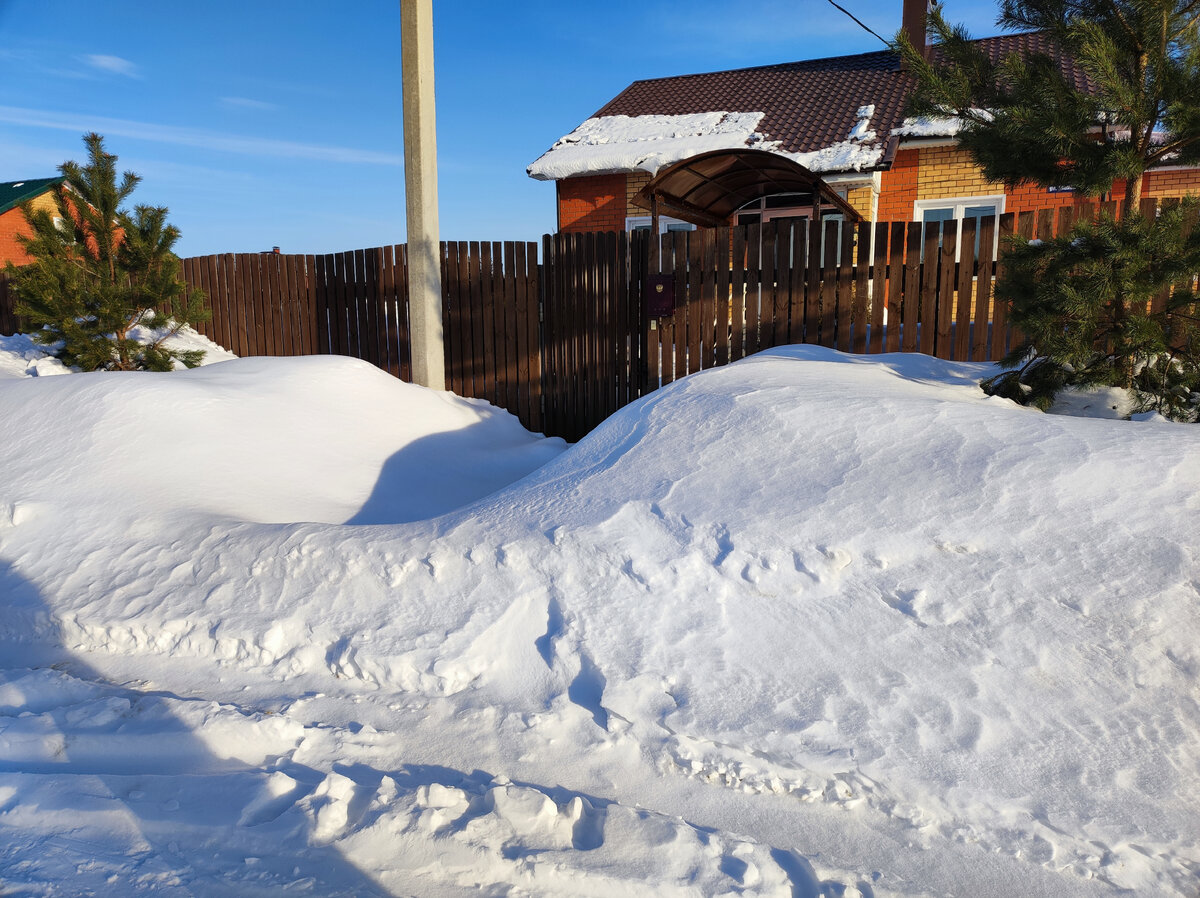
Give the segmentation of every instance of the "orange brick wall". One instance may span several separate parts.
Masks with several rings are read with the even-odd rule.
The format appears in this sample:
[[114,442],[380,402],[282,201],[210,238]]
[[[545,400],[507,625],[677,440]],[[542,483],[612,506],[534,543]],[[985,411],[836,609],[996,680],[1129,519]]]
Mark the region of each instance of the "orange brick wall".
[[564,232],[609,231],[624,231],[627,205],[626,174],[611,175],[575,177],[557,181],[558,212],[559,230]]
[[[1037,185],[1027,184],[1006,190],[1002,183],[986,181],[965,150],[951,146],[899,150],[892,169],[882,174],[878,219],[882,221],[913,220],[915,201],[921,200],[999,194],[1006,194],[1005,211],[1016,213],[1069,206],[1085,199],[1073,193],[1052,193]],[[1182,196],[1190,192],[1200,194],[1200,170],[1150,172],[1143,188],[1143,196]],[[1117,201],[1124,197],[1125,182],[1116,182],[1111,197]]]
[[1143,196],[1158,196],[1181,197],[1189,194],[1200,195],[1200,170],[1161,171],[1149,173],[1143,184]]
[[[0,215],[0,270],[8,260],[17,265],[24,265],[32,260],[16,240],[18,234],[29,236],[30,232],[20,208],[13,208]],[[44,209],[55,215],[57,210],[51,191],[46,193],[34,199],[32,204],[35,210]]]
[[918,198],[919,151],[914,149],[898,150],[891,169],[882,173],[878,210],[878,221],[905,221],[912,220],[914,203]]
[[[1083,198],[1071,193],[1052,193],[1037,185],[1022,185],[1007,191],[1001,183],[986,181],[966,151],[952,146],[903,149],[897,152],[892,168],[882,173],[877,217],[878,221],[908,221],[913,219],[915,201],[998,194],[1006,194],[1005,211],[1017,213],[1072,205]],[[632,204],[632,198],[649,180],[649,174],[639,172],[628,175],[623,174],[569,178],[557,182],[559,225],[561,231],[590,231],[623,230],[627,216],[647,215],[648,211]],[[1189,193],[1200,194],[1200,170],[1150,172],[1143,189],[1144,196],[1181,196]],[[869,191],[851,191],[853,205],[869,216]],[[1124,195],[1124,182],[1117,182],[1112,192],[1113,200],[1121,200]],[[0,229],[0,251],[4,249],[3,233]]]

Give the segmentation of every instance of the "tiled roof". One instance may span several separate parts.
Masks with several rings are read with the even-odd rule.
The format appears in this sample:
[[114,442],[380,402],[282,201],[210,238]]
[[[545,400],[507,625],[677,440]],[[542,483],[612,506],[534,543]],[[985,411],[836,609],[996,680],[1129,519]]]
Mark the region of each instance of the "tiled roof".
[[[612,116],[674,116],[719,111],[764,114],[756,129],[763,140],[774,142],[775,151],[794,154],[809,153],[843,142],[858,122],[860,107],[875,106],[869,124],[881,144],[903,121],[907,96],[914,87],[914,78],[901,71],[897,53],[884,51],[718,72],[636,81],[596,113],[596,119]],[[1078,86],[1086,89],[1088,82],[1083,72],[1074,62],[1056,50],[1044,34],[1035,32],[980,39],[977,43],[995,61],[1014,52],[1025,54],[1041,51],[1059,59],[1063,73]]]
[[28,179],[23,181],[7,182],[0,182],[0,215],[20,204],[21,202],[35,198],[63,181],[62,176],[50,178]]

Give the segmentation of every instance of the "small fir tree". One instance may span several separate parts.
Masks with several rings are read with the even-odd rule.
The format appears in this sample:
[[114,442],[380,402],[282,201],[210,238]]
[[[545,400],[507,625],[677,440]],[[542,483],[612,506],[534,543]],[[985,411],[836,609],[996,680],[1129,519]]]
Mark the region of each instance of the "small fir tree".
[[961,27],[951,27],[935,6],[928,22],[939,48],[934,61],[929,61],[900,34],[895,41],[917,83],[908,112],[917,116],[954,116],[963,123],[958,138],[990,180],[1070,188],[1084,195],[1106,195],[1120,179],[1126,184],[1119,220],[1083,221],[1061,238],[1031,242],[1015,236],[1004,257],[1006,276],[997,286],[998,299],[1010,302],[1012,319],[1026,338],[1000,362],[1006,372],[983,383],[985,390],[1045,408],[1063,386],[1105,384],[1133,389],[1142,405],[1184,420],[1195,420],[1200,403],[1200,339],[1192,275],[1200,270],[1200,241],[1194,238],[1197,206],[1191,201],[1148,222],[1139,210],[1146,170],[1158,164],[1200,165],[1200,2],[1196,0],[1002,0],[997,23],[1004,29],[1041,32],[1084,72],[1087,84],[1070,81],[1054,58],[1043,53],[990,59]]
[[[200,363],[203,351],[173,351],[163,342],[182,328],[208,319],[201,291],[186,292],[180,277],[180,261],[172,250],[181,233],[166,221],[167,208],[138,204],[131,213],[123,207],[141,178],[127,171],[117,183],[116,156],[105,151],[102,136],[92,132],[83,138],[89,152],[87,165],[69,161],[58,167],[65,180],[56,194],[57,217],[26,202],[21,208],[32,235],[17,238],[34,261],[18,268],[10,263],[5,267],[18,299],[17,311],[39,329],[33,336],[67,364],[86,370],[172,370],[177,361],[190,368]],[[168,324],[149,342],[133,338],[133,328],[150,323],[161,315]]]

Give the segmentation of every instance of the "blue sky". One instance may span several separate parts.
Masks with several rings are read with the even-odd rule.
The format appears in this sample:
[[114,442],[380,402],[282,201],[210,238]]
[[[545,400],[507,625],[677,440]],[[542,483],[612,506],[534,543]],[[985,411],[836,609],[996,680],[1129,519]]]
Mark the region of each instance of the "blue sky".
[[[63,160],[83,158],[82,133],[96,129],[124,168],[144,176],[133,202],[166,205],[181,232],[180,255],[256,251],[279,245],[284,252],[331,252],[405,240],[399,0],[217,0],[188,4],[165,0],[0,0],[0,181],[51,176]],[[880,44],[823,0],[649,0],[596,3],[434,0],[441,232],[444,240],[536,239],[555,228],[554,185],[528,179],[524,167],[634,80],[868,51]],[[885,38],[899,27],[901,0],[839,0]],[[946,14],[979,36],[994,33],[995,5],[977,0],[946,0]]]

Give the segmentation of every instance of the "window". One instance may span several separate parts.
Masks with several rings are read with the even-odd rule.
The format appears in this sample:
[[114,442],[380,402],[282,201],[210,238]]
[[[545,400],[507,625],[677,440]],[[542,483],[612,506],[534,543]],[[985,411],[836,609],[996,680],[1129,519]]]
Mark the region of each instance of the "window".
[[[659,233],[682,231],[691,231],[696,229],[696,225],[665,216],[659,216]],[[626,231],[642,231],[649,232],[652,222],[652,216],[631,216],[626,218]]]
[[[812,216],[813,198],[812,193],[786,193],[767,196],[753,201],[745,205],[736,213],[735,222],[740,225],[768,222],[774,220],[797,219],[808,219]],[[821,205],[821,219],[842,218],[839,208],[825,200]],[[845,200],[847,191],[843,189],[837,191],[838,196]]]
[[[983,196],[915,201],[914,220],[923,222],[927,225],[934,224],[940,225],[942,233],[946,232],[949,222],[960,222],[965,219],[979,219],[988,216],[998,216],[1004,212],[1005,196],[1001,195]],[[961,248],[958,243],[961,233],[961,225],[955,225],[956,253],[956,261],[959,257]],[[978,257],[980,234],[977,228],[975,240],[975,252]],[[998,244],[998,232],[994,238],[994,251]],[[939,235],[939,249],[941,245],[941,235]]]

